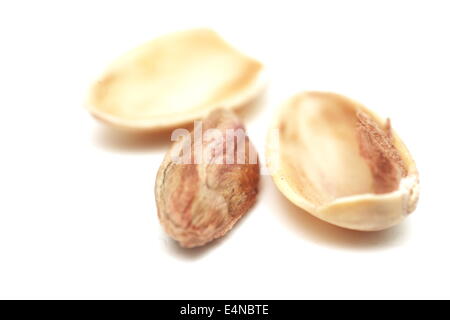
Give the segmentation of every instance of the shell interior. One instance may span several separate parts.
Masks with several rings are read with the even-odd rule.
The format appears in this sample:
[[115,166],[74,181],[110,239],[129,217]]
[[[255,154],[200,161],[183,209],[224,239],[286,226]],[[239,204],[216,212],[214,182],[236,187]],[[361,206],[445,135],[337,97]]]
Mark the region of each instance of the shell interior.
[[229,45],[216,33],[207,29],[195,29],[162,36],[139,47],[120,58],[110,66],[103,76],[93,87],[89,98],[88,107],[94,116],[114,125],[136,129],[170,128],[203,117],[216,107],[235,108],[240,106],[257,94],[263,86],[262,67],[261,63],[240,53]]
[[[344,227],[361,230],[376,230],[383,229],[399,221],[401,217],[414,209],[417,195],[410,197],[417,182],[417,172],[414,162],[406,148],[390,126],[390,121],[383,121],[365,107],[340,95],[317,92],[307,92],[293,97],[283,106],[275,122],[277,137],[269,135],[267,155],[274,179],[280,190],[294,203],[321,218]],[[396,199],[395,208],[384,208],[386,200]],[[333,216],[332,210],[327,210],[338,204],[340,213]],[[415,181],[403,191],[404,181]],[[389,217],[383,222],[383,214],[390,209]],[[372,219],[375,215],[377,221],[363,221]],[[344,208],[342,203],[347,203],[348,207]]]

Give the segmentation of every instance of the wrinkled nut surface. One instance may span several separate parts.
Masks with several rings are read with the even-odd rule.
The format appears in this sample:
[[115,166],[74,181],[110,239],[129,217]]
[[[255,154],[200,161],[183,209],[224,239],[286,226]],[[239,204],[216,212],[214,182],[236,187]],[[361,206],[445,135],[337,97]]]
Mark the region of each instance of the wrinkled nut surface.
[[247,212],[254,203],[257,195],[259,176],[259,166],[257,154],[245,133],[245,129],[239,119],[230,111],[219,109],[211,113],[206,119],[197,123],[192,132],[187,135],[182,135],[180,140],[174,143],[171,149],[166,156],[157,174],[155,191],[158,214],[161,223],[168,235],[179,242],[181,246],[190,248],[203,245],[217,238],[221,237],[230,230],[240,217]]
[[416,208],[419,192],[419,179],[415,164],[405,145],[392,129],[389,119],[384,121],[362,105],[337,94],[318,92],[306,92],[295,96],[284,104],[274,122],[272,133],[276,130],[277,135],[268,134],[266,154],[269,167],[273,178],[280,191],[293,203],[319,218],[336,225],[354,230],[371,231],[386,229],[397,224]]
[[241,53],[229,45],[214,31],[207,29],[194,29],[164,35],[145,44],[129,52],[110,65],[101,78],[93,85],[88,99],[87,108],[95,117],[115,127],[132,130],[149,131],[174,128],[204,117],[213,110],[219,108],[235,109],[244,105],[260,93],[265,84],[265,74],[261,63]]

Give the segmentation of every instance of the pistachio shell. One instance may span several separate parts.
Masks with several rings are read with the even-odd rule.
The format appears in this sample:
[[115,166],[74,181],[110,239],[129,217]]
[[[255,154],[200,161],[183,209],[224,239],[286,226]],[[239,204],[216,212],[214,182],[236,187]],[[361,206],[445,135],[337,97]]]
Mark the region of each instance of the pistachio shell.
[[265,80],[262,64],[235,50],[214,32],[207,29],[195,29],[165,35],[141,46],[124,55],[112,64],[91,90],[88,101],[88,109],[97,118],[117,127],[138,130],[153,130],[173,128],[203,117],[216,108],[234,109],[244,105],[257,95],[263,88]]
[[364,106],[345,97],[333,93],[315,92],[305,92],[292,97],[281,107],[268,136],[266,154],[268,163],[274,182],[282,193],[292,202],[320,219],[345,228],[364,231],[372,231],[386,229],[399,223],[415,209],[419,193],[419,179],[415,164],[405,145],[391,127],[389,119],[385,122]]
[[[212,112],[202,123],[202,127],[197,127],[188,135],[183,136],[179,141],[174,143],[160,167],[156,180],[155,193],[159,219],[166,232],[184,247],[194,247],[203,245],[226,234],[233,226],[249,209],[254,203],[256,198],[259,178],[259,165],[256,152],[245,133],[242,123],[232,112],[224,109],[220,109]],[[206,136],[209,129],[215,129],[215,135]],[[236,135],[240,130],[242,139],[240,144]],[[185,155],[187,163],[177,161]],[[196,141],[196,137],[204,138]],[[202,148],[198,149],[198,141]],[[232,142],[236,137],[237,143]],[[228,155],[232,157],[223,158]]]

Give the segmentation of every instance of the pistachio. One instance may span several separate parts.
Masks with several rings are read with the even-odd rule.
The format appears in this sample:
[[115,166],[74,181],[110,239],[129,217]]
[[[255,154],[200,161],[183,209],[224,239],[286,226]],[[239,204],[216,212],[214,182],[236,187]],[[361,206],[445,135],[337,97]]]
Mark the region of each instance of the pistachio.
[[293,203],[319,218],[336,225],[354,230],[371,231],[386,229],[399,223],[416,208],[419,192],[419,181],[417,169],[411,155],[402,141],[392,129],[390,120],[384,121],[364,106],[340,95],[320,92],[306,92],[295,96],[287,101],[282,107],[274,123],[273,129],[278,130],[278,135],[269,134],[266,152],[269,167],[275,183],[281,192]]
[[235,109],[245,105],[264,88],[265,78],[262,64],[234,49],[216,33],[208,29],[194,29],[172,33],[159,37],[129,52],[114,62],[92,88],[88,100],[87,107],[94,117],[116,127],[133,130],[148,131],[174,128],[204,117],[213,110],[219,108]]
[[182,138],[174,143],[171,149],[167,154],[157,174],[155,190],[156,202],[159,219],[167,234],[177,241],[184,247],[191,247],[200,246],[222,236],[230,230],[233,226],[249,209],[254,203],[256,198],[259,178],[259,165],[256,152],[245,133],[244,127],[234,113],[223,108],[212,112],[204,121],[197,122],[193,131],[188,134],[180,136]]

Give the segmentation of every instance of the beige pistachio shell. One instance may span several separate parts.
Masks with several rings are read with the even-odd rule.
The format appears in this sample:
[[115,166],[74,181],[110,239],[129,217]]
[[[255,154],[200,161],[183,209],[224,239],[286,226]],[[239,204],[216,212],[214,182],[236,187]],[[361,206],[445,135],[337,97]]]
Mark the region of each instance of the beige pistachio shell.
[[167,234],[177,241],[183,247],[189,248],[203,245],[226,234],[254,203],[257,195],[259,176],[259,166],[257,154],[245,133],[243,125],[233,112],[223,109],[219,109],[214,111],[197,127],[189,135],[182,135],[180,140],[174,143],[161,165],[156,178],[155,193],[159,219]]
[[373,231],[385,229],[397,224],[415,209],[419,193],[419,179],[415,164],[406,147],[391,127],[389,118],[386,122],[359,103],[337,94],[321,92],[305,92],[292,97],[281,108],[268,135],[266,154],[268,165],[275,183],[281,192],[292,202],[320,219],[345,228],[364,231]]
[[203,117],[216,108],[234,109],[244,105],[257,95],[263,88],[265,80],[261,63],[237,51],[228,44],[214,31],[207,29],[195,29],[165,35],[141,46],[124,55],[112,64],[91,90],[88,101],[88,109],[97,118],[117,127],[138,130],[153,130],[173,128]]

